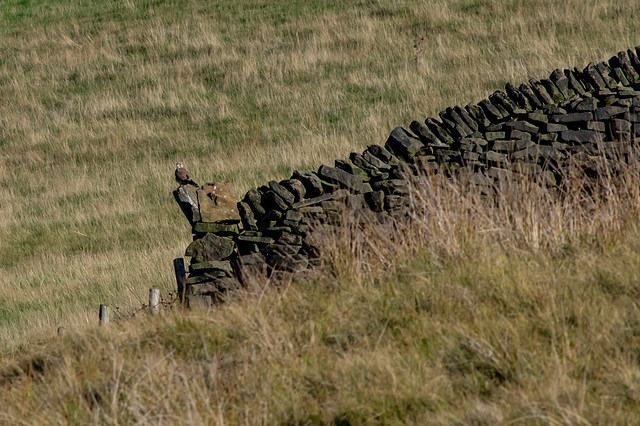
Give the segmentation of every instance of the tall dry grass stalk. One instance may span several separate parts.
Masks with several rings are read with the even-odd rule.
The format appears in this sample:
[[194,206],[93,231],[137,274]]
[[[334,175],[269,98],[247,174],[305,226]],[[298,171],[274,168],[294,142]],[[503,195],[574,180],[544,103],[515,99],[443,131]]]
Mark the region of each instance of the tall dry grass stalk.
[[420,251],[428,253],[435,259],[456,257],[468,253],[469,248],[486,247],[489,251],[496,247],[508,253],[540,251],[554,253],[580,245],[596,246],[614,244],[625,238],[638,227],[637,219],[640,212],[640,151],[635,145],[624,152],[615,152],[598,156],[576,155],[569,158],[563,167],[550,169],[536,177],[513,173],[490,184],[478,184],[465,172],[452,179],[445,174],[410,176],[410,204],[400,220],[392,220],[385,224],[379,224],[375,219],[364,223],[347,211],[343,219],[346,225],[337,230],[323,233],[332,264],[356,277],[361,277],[377,267],[388,268],[393,261],[397,261],[399,252],[405,257]]

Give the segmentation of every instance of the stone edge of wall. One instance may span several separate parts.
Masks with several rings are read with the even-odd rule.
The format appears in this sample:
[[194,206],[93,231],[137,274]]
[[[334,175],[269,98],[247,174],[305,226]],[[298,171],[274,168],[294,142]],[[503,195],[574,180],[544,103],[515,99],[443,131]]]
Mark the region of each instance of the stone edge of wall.
[[301,272],[319,258],[322,250],[314,237],[314,230],[341,226],[341,211],[344,207],[364,213],[366,220],[386,221],[391,217],[400,218],[408,204],[408,180],[412,175],[425,174],[464,175],[477,185],[491,185],[494,181],[525,173],[548,187],[556,186],[568,159],[576,155],[618,155],[626,146],[640,141],[640,79],[640,46],[619,53],[606,62],[590,63],[583,69],[555,69],[547,79],[531,79],[517,87],[510,83],[480,102],[446,109],[433,118],[412,122],[408,130],[398,126],[391,132],[384,146],[371,145],[362,153],[351,152],[348,160],[336,160],[334,166],[321,165],[317,171],[295,171],[289,179],[274,181],[248,191],[237,205],[236,217],[212,222],[203,222],[197,207],[184,186],[174,191],[174,195],[192,226],[193,240],[184,254],[191,258],[186,288],[186,298],[190,306],[200,305],[211,306],[223,292],[242,285],[244,279],[251,274],[271,274],[275,271]]

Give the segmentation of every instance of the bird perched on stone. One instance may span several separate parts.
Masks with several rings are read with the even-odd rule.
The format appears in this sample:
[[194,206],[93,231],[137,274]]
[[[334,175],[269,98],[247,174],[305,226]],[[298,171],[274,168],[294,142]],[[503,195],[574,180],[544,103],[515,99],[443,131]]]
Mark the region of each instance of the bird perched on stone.
[[182,162],[176,163],[175,178],[176,181],[180,186],[189,184],[197,187],[199,185],[191,179],[190,174],[185,168]]

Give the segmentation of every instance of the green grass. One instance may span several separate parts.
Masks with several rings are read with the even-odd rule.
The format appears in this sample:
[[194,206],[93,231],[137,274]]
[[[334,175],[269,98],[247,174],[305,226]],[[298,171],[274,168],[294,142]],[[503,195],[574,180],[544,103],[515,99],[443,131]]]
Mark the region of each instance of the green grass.
[[[250,295],[210,316],[172,314],[160,321],[122,322],[126,333],[94,329],[101,302],[116,307],[120,321],[142,306],[150,287],[160,288],[165,297],[174,290],[172,259],[181,256],[192,235],[172,198],[174,163],[183,160],[197,181],[229,180],[238,195],[270,180],[288,177],[293,169],[314,169],[373,143],[383,144],[391,130],[451,106],[480,100],[507,83],[546,77],[553,70],[607,59],[618,51],[640,44],[640,3],[622,1],[373,0],[308,2],[245,1],[4,1],[0,6],[0,342],[0,364],[25,363],[30,352],[51,348],[55,367],[44,372],[47,383],[23,377],[0,392],[3,406],[13,407],[1,419],[10,422],[27,415],[31,422],[181,422],[170,415],[188,415],[167,405],[173,388],[159,394],[154,385],[196,384],[194,392],[174,396],[206,420],[306,422],[423,422],[431,412],[435,423],[496,423],[533,418],[550,423],[580,423],[577,413],[595,423],[630,423],[637,400],[636,341],[637,316],[632,300],[636,284],[637,233],[631,225],[624,237],[611,243],[600,227],[584,228],[580,244],[566,246],[566,255],[547,238],[543,251],[524,237],[515,254],[494,241],[490,254],[460,244],[407,261],[387,253],[389,274],[372,273],[366,265],[345,262],[339,283],[295,284],[281,297],[267,291],[259,303]],[[113,390],[115,365],[124,360],[130,386],[122,396]],[[223,381],[215,404],[212,367],[202,361],[220,359]],[[49,340],[60,325],[71,331],[62,342]],[[158,379],[143,374],[158,362],[164,369]],[[85,349],[99,347],[104,356]],[[103,397],[96,406],[90,395]],[[208,355],[197,345],[204,340]]]

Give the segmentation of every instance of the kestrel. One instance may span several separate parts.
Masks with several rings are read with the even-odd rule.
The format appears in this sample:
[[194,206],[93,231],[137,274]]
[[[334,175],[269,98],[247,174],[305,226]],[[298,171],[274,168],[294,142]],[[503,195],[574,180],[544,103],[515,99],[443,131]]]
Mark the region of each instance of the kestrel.
[[183,162],[176,163],[175,178],[176,181],[180,186],[189,184],[197,187],[198,185],[192,180],[188,171],[184,167]]

